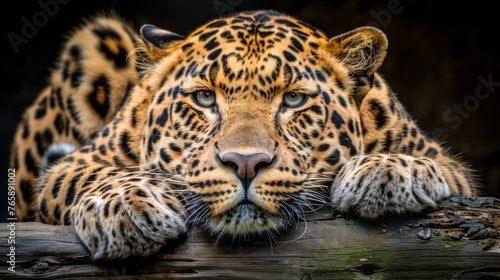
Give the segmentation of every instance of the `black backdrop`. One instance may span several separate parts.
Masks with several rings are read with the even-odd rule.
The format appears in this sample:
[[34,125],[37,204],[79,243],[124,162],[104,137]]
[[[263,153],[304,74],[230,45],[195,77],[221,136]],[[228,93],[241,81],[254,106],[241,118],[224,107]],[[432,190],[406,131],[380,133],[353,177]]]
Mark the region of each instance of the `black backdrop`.
[[[236,11],[265,8],[278,10],[301,18],[320,28],[330,37],[363,25],[375,25],[385,32],[389,40],[389,51],[381,71],[413,116],[418,119],[420,126],[438,140],[447,142],[474,164],[485,185],[484,194],[500,197],[500,73],[499,63],[500,47],[497,41],[500,34],[497,10],[489,1],[422,1],[400,0],[368,1],[357,0],[351,1],[284,1],[216,0],[200,1],[159,1],[145,0],[128,3],[117,1],[40,0],[36,1],[15,1],[10,8],[4,7],[1,27],[3,36],[1,58],[2,89],[0,93],[0,117],[1,121],[0,160],[0,182],[6,182],[9,150],[14,130],[24,108],[28,106],[43,87],[66,31],[79,22],[82,16],[113,10],[129,20],[137,30],[142,24],[151,23],[180,34],[186,34],[210,19]],[[0,194],[0,214],[5,216],[6,188]]]

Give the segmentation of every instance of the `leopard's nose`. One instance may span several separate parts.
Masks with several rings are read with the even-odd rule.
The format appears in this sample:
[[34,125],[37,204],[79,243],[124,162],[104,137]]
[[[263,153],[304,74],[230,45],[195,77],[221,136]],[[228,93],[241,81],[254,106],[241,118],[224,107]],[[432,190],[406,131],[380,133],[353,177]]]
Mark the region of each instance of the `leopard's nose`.
[[258,153],[247,155],[232,152],[228,152],[221,157],[222,163],[227,166],[234,166],[237,171],[237,175],[242,181],[247,182],[251,181],[256,175],[256,174],[260,168],[268,166],[271,163],[272,159],[268,154],[262,153]]

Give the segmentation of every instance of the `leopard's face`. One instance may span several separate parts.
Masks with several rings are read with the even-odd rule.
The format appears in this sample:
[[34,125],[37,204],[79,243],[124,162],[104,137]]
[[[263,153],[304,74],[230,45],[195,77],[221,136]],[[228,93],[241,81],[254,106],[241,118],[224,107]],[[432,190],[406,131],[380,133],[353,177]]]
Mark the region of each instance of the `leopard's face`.
[[360,119],[353,93],[356,86],[349,71],[333,53],[331,42],[319,31],[291,17],[270,13],[249,13],[213,21],[195,31],[185,39],[179,39],[164,48],[164,55],[145,79],[154,90],[154,98],[150,106],[146,129],[143,137],[141,158],[143,163],[154,163],[155,167],[168,174],[182,174],[187,181],[189,193],[186,197],[186,209],[192,223],[206,227],[211,233],[244,236],[278,230],[296,223],[305,213],[326,202],[324,191],[336,171],[347,159],[363,150]]

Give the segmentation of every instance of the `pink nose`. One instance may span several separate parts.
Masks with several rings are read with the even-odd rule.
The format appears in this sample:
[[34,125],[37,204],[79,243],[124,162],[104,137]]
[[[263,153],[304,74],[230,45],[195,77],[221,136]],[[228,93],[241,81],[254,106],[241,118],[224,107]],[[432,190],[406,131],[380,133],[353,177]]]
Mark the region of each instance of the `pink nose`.
[[232,164],[236,165],[237,169],[237,176],[242,180],[252,180],[256,175],[256,173],[259,168],[258,164],[265,163],[269,164],[272,160],[270,156],[264,153],[257,153],[249,155],[244,155],[236,153],[231,152],[224,154],[221,158],[222,162],[227,165],[232,163]]

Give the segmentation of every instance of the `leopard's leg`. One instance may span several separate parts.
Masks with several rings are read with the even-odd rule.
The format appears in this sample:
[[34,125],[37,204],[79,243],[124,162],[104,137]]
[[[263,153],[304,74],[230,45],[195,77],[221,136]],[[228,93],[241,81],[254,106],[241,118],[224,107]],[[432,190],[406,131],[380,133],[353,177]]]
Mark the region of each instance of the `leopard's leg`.
[[364,130],[365,154],[354,156],[341,168],[335,178],[330,193],[333,206],[342,211],[354,210],[364,217],[375,218],[387,212],[418,212],[428,207],[435,207],[437,202],[453,194],[462,194],[466,196],[472,196],[476,194],[478,186],[476,176],[466,163],[453,156],[446,148],[429,138],[417,125],[408,114],[388,87],[378,77],[381,88],[371,90],[365,99],[360,109]]
[[185,220],[182,196],[186,187],[182,176],[176,177],[160,170],[157,161],[147,162],[141,156],[141,151],[146,150],[147,141],[142,141],[147,121],[147,111],[151,102],[151,93],[137,85],[132,92],[131,98],[123,106],[110,123],[86,145],[61,159],[49,169],[38,185],[37,215],[39,220],[46,223],[65,224],[74,224],[79,237],[91,252],[94,258],[117,259],[132,256],[144,256],[154,254],[170,239],[176,238],[185,231]]
[[34,216],[36,196],[36,181],[46,167],[57,158],[83,145],[95,135],[116,112],[126,96],[127,91],[137,80],[135,56],[129,54],[134,48],[134,38],[125,24],[115,19],[96,18],[87,22],[73,31],[62,49],[59,60],[53,67],[48,85],[39,95],[33,104],[25,112],[16,130],[10,156],[10,167],[16,169],[16,214],[19,220],[32,220]]
[[146,116],[150,103],[150,94],[137,85],[132,92],[132,97],[123,106],[110,123],[88,143],[72,153],[62,158],[49,168],[38,184],[37,211],[38,220],[45,223],[60,224],[73,224],[80,238],[91,252],[94,258],[113,259],[125,258],[131,256],[144,256],[154,254],[170,239],[176,238],[185,231],[185,221],[182,198],[185,187],[183,180],[174,180],[174,177],[159,169],[156,162],[141,162],[141,152],[144,148],[142,139],[147,120],[137,116]]
[[185,231],[185,221],[182,197],[185,186],[183,180],[173,180],[176,178],[159,169],[156,162],[141,161],[141,151],[145,150],[146,142],[141,141],[147,120],[137,116],[146,116],[152,96],[138,85],[134,89],[130,98],[109,124],[87,144],[61,159],[48,170],[42,178],[38,186],[37,217],[40,222],[58,224],[73,224],[79,236],[95,258],[116,259],[132,256],[144,256],[154,254],[170,239],[176,238]]
[[416,157],[400,154],[374,154],[356,156],[352,158],[344,165],[335,179],[331,194],[333,205],[342,211],[356,210],[362,217],[375,218],[384,213],[389,212],[403,213],[408,212],[418,212],[428,207],[436,207],[436,202],[448,197],[451,192],[445,177],[436,163],[431,159],[424,157]]
[[172,187],[169,179],[154,175],[147,171],[132,168],[114,167],[92,162],[92,155],[75,152],[53,167],[41,183],[41,191],[38,202],[38,219],[46,223],[56,223],[73,224],[80,238],[95,259],[118,259],[133,256],[147,256],[155,253],[171,239],[177,239],[185,230],[185,218],[182,205],[179,198],[179,191]]

